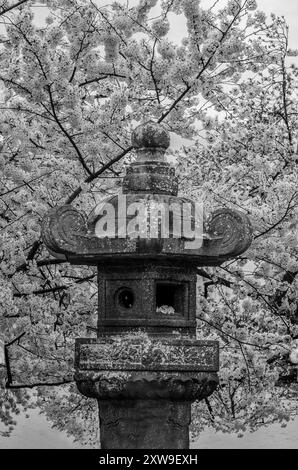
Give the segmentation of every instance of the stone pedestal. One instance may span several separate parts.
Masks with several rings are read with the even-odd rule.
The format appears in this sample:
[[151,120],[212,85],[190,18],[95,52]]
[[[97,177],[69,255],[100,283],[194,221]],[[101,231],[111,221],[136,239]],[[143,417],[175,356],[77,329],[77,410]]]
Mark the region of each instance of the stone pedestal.
[[102,449],[189,449],[189,427],[191,419],[191,403],[184,401],[156,400],[109,400],[103,401],[99,400],[100,436]]
[[76,343],[76,382],[81,393],[88,397],[97,398],[99,407],[101,448],[106,449],[166,449],[189,449],[189,427],[191,419],[191,403],[195,400],[201,400],[211,394],[218,384],[218,343],[211,341],[200,341],[190,338],[156,337],[147,335],[143,332],[138,335],[104,335],[96,340],[88,339],[79,339]]

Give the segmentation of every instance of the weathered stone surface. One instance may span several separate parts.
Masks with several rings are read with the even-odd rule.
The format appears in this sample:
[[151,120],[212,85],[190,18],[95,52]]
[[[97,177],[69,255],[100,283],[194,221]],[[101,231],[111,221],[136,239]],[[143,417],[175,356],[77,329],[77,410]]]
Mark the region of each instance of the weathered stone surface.
[[170,144],[170,137],[168,132],[161,125],[156,123],[152,121],[150,121],[136,127],[133,132],[131,139],[133,147],[138,148],[162,148],[167,149]]
[[96,339],[80,339],[76,341],[76,368],[80,370],[99,370],[129,371],[133,370],[148,371],[194,371],[198,372],[207,371],[216,372],[218,369],[218,342],[214,341],[202,341],[190,339],[156,338],[151,338],[146,341],[144,337],[132,339],[118,335],[120,336],[104,337]]
[[204,248],[205,254],[213,252],[213,256],[224,257],[226,256],[233,257],[237,256],[248,249],[252,241],[252,226],[247,216],[239,211],[225,208],[223,209],[218,209],[212,213],[206,224],[207,233],[210,235],[210,239],[206,242]]
[[246,215],[238,211],[227,209],[218,209],[208,220],[203,235],[203,246],[198,249],[189,249],[184,246],[189,240],[171,237],[154,239],[146,238],[97,238],[94,229],[94,219],[88,224],[83,215],[70,206],[64,206],[52,210],[43,221],[42,234],[45,243],[53,254],[63,253],[71,263],[91,265],[109,261],[117,255],[118,259],[133,260],[148,258],[155,260],[162,260],[187,264],[196,264],[197,266],[218,265],[243,253],[250,246],[252,239],[252,231],[250,222]]
[[[169,133],[158,124],[150,122],[137,127],[132,136],[132,144],[136,151],[136,159],[127,168],[122,187],[127,205],[142,203],[148,210],[144,212],[145,230],[136,238],[126,233],[128,225],[134,215],[128,216],[117,196],[109,197],[93,210],[88,218],[69,205],[52,209],[43,221],[42,234],[44,242],[55,257],[66,257],[71,264],[97,265],[99,294],[97,339],[80,339],[76,340],[75,377],[78,388],[84,396],[98,399],[102,448],[188,449],[191,402],[208,397],[218,385],[218,343],[214,341],[200,341],[195,339],[196,314],[196,272],[198,266],[218,265],[244,252],[253,240],[249,219],[241,212],[224,208],[216,210],[204,223],[200,243],[190,248],[191,236],[178,233],[184,217],[182,208],[186,202],[192,210],[188,220],[193,226],[196,203],[177,196],[178,187],[174,169],[167,162],[165,154],[170,142]],[[162,233],[160,227],[154,237],[147,235],[147,217],[151,218],[159,204],[176,207],[169,216],[168,233]],[[108,207],[115,216],[115,234],[111,237],[102,234],[98,228]],[[123,218],[126,223],[123,236]]]
[[189,426],[191,418],[191,403],[195,400],[201,400],[209,396],[215,389],[218,384],[218,343],[210,341],[197,341],[192,339],[167,337],[149,337],[144,334],[140,336],[104,336],[97,339],[76,340],[76,382],[81,393],[88,397],[97,398],[99,407],[101,448],[106,449],[146,449],[187,449],[189,445]]
[[191,402],[195,400],[201,400],[209,396],[215,389],[218,384],[217,372],[167,371],[117,371],[108,370],[104,371],[84,370],[77,368],[75,376],[76,382],[79,389],[85,396],[102,400],[118,399],[125,400],[137,399],[148,400],[167,399],[173,401],[177,401],[186,400]]
[[[175,232],[175,219],[180,219],[181,226],[183,217],[183,207],[187,202],[191,206],[192,214],[195,214],[195,202],[182,197],[177,197],[178,186],[174,168],[166,160],[164,154],[169,144],[169,135],[160,125],[150,122],[136,128],[132,137],[133,144],[137,151],[137,159],[128,166],[123,181],[123,193],[126,197],[126,208],[119,206],[118,195],[107,198],[90,215],[88,219],[69,205],[51,210],[44,220],[42,228],[42,235],[46,245],[57,256],[62,253],[74,264],[97,264],[115,258],[131,261],[141,258],[149,258],[186,264],[207,265],[218,265],[244,252],[252,242],[252,232],[249,220],[245,214],[239,211],[224,208],[216,210],[204,223],[201,246],[189,248],[188,242],[194,239]],[[149,219],[159,205],[169,207],[176,206],[169,221],[169,236],[159,231],[157,237],[152,237],[150,233],[122,236],[118,230],[119,220],[125,219],[126,228],[135,215],[127,215],[125,209],[135,203],[145,205]],[[104,207],[112,206],[115,212],[115,234],[111,237],[97,235],[96,224],[104,214]]]
[[191,404],[188,402],[174,402],[166,400],[116,400],[102,401],[98,400],[101,429],[101,449],[189,449],[189,426],[191,418]]
[[[108,264],[99,264],[98,269],[98,303],[99,309],[98,330],[102,331],[104,327],[121,327],[121,331],[127,328],[142,328],[148,332],[148,328],[167,328],[172,331],[178,328],[195,335],[196,317],[196,266],[179,266],[168,264],[145,262],[141,258],[130,265],[123,263],[112,262]],[[169,315],[157,311],[159,304],[158,289],[171,288],[175,291],[172,301],[175,312]],[[119,303],[119,294],[124,288],[130,290],[134,300],[128,309]],[[171,301],[171,299],[165,299],[162,303]]]
[[42,222],[42,234],[43,240],[48,249],[55,255],[61,253],[66,255],[69,253],[75,253],[79,247],[78,244],[79,237],[84,237],[87,232],[87,225],[85,216],[70,205],[65,205],[60,207],[54,208],[47,213]]
[[134,162],[129,168],[129,170],[123,180],[123,194],[136,193],[153,193],[173,195],[177,195],[178,191],[178,181],[173,170],[168,163],[150,163]]
[[123,179],[123,193],[141,193],[160,194],[177,195],[178,189],[178,184],[174,169],[169,164],[166,160],[164,154],[170,143],[169,133],[162,128],[163,127],[153,122],[149,122],[137,127],[132,134],[132,145],[136,148],[137,154],[136,161],[130,164],[127,168],[125,177]]

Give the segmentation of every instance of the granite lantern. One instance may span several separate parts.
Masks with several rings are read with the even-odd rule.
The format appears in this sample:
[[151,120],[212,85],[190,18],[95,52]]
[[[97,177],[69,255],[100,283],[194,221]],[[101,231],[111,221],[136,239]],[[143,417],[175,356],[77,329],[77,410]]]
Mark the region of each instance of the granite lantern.
[[[87,218],[70,205],[59,207],[50,211],[44,219],[42,231],[45,244],[54,256],[64,256],[71,264],[96,266],[98,271],[98,319],[97,338],[77,339],[75,349],[75,378],[79,391],[86,396],[97,399],[99,407],[101,447],[107,449],[187,449],[189,445],[189,430],[192,402],[206,398],[215,390],[218,382],[219,353],[217,341],[204,341],[196,338],[196,292],[197,270],[199,266],[219,265],[245,251],[251,243],[251,228],[248,218],[240,212],[228,209],[218,209],[206,220],[200,220],[201,232],[198,238],[195,229],[196,203],[177,196],[178,185],[174,169],[166,160],[165,152],[169,145],[169,135],[161,125],[149,122],[135,128],[132,137],[132,144],[136,151],[136,159],[127,166],[120,193],[106,199]],[[181,229],[188,223],[187,233]]]

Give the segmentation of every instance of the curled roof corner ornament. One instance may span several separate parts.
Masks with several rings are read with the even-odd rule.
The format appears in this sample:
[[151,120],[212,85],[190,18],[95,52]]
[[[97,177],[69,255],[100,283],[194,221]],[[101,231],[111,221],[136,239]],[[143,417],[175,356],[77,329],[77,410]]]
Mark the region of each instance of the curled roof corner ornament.
[[57,258],[65,257],[64,255],[75,253],[80,250],[80,239],[86,237],[87,233],[87,223],[85,215],[81,213],[72,206],[70,205],[64,205],[64,206],[53,208],[46,214],[42,222],[42,231],[41,229],[42,238],[49,251]]
[[227,258],[232,258],[237,256],[246,251],[252,243],[253,235],[251,223],[247,215],[237,210],[226,208],[220,208],[212,212],[206,223],[206,231],[209,236],[204,243],[207,249],[211,251],[213,256],[219,256]]

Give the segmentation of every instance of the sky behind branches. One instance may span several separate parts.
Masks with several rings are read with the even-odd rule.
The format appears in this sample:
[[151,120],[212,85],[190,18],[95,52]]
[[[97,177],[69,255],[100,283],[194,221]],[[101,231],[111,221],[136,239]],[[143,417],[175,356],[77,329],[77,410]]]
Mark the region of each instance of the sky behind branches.
[[298,0],[258,0],[258,4],[259,8],[268,14],[274,13],[280,16],[284,15],[287,22],[289,26],[289,30],[290,46],[293,48],[298,48]]
[[[268,17],[270,13],[274,13],[278,16],[284,16],[289,26],[289,43],[291,48],[298,49],[298,0],[257,0],[258,5],[258,9],[264,11]],[[170,33],[171,39],[174,40],[180,37],[186,36],[186,31],[185,20],[181,16],[171,15],[172,25]],[[214,0],[201,0],[202,7],[206,6],[211,6],[214,2]],[[227,3],[227,0],[220,0],[219,5],[222,6]],[[138,0],[130,0],[133,4],[138,3]],[[97,3],[105,4],[102,0],[97,0]]]
[[[290,28],[289,32],[290,44],[291,48],[298,49],[298,0],[257,0],[259,9],[264,11],[268,15],[274,13],[279,16],[284,16]],[[180,41],[182,37],[186,36],[186,28],[185,19],[180,15],[170,14],[171,24],[170,38],[175,41]],[[38,22],[42,22],[47,14],[45,6],[37,4],[34,8],[36,13],[36,19]],[[94,0],[93,2],[99,6],[107,5],[113,3],[108,0]],[[201,0],[202,7],[207,7],[213,5],[215,0]],[[129,4],[133,6],[139,3],[139,0],[129,0]],[[153,8],[151,14],[153,16],[159,12],[159,8]],[[219,6],[226,4],[227,0],[219,0]],[[127,4],[127,0],[123,0],[123,3]]]

